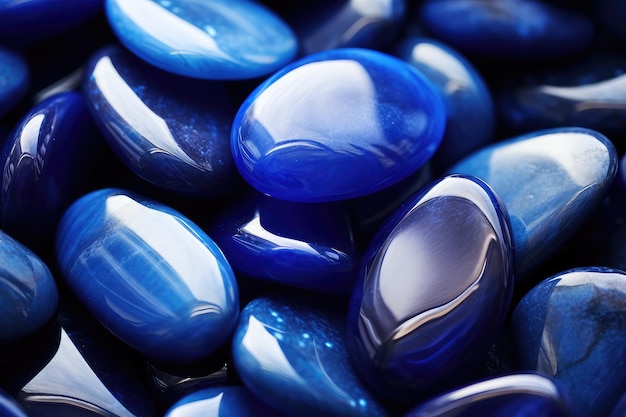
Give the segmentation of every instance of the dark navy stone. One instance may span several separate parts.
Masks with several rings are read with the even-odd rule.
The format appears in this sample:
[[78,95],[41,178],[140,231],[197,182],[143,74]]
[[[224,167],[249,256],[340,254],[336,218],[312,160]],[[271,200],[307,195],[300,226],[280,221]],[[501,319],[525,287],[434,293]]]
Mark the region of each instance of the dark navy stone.
[[626,3],[620,0],[598,0],[593,2],[594,4],[594,9],[601,23],[618,39],[622,42],[626,42],[626,28],[623,23],[626,19]]
[[243,309],[232,343],[233,360],[242,380],[249,390],[264,401],[286,414],[306,417],[329,416],[386,416],[387,412],[365,388],[350,364],[345,344],[345,324],[344,315],[314,307],[311,302],[294,299],[282,299],[275,297],[261,297],[252,301]]
[[123,44],[136,55],[153,65],[167,71],[194,78],[209,79],[240,79],[257,77],[271,73],[292,60],[297,51],[297,41],[291,29],[276,15],[264,6],[251,0],[213,0],[209,2],[202,0],[135,0],[130,2],[121,0],[105,0],[107,16],[112,29]]
[[625,417],[626,415],[626,391],[624,394],[613,409],[611,413],[610,417]]
[[0,414],[4,417],[28,417],[24,411],[17,402],[14,398],[7,394],[4,390],[0,389]]
[[348,199],[372,193],[393,185],[417,171],[433,154],[441,141],[445,124],[445,114],[442,101],[430,82],[412,66],[398,59],[376,51],[346,48],[333,50],[311,55],[285,67],[262,84],[244,101],[234,121],[231,139],[232,151],[237,166],[245,179],[258,190],[273,197],[292,201],[315,202]]
[[617,153],[612,143],[600,133],[585,128],[561,128],[531,133],[496,143],[471,155],[450,169],[449,173],[461,173],[479,177],[492,187],[507,208],[511,220],[516,257],[516,278],[523,279],[534,268],[543,262],[576,232],[606,193],[617,171]]
[[566,417],[573,416],[568,403],[559,389],[551,380],[541,375],[529,374],[513,374],[481,381],[446,393],[426,401],[408,412],[404,417],[496,417],[505,416],[518,417],[531,416],[554,417]]
[[164,205],[118,189],[104,189],[90,193],[76,201],[65,213],[59,226],[56,243],[57,257],[65,279],[73,292],[97,319],[124,342],[150,357],[169,362],[191,362],[206,357],[227,341],[236,323],[239,311],[238,287],[231,268],[217,246],[201,229],[180,213]]
[[480,363],[495,340],[504,322],[512,295],[513,279],[513,255],[507,213],[490,188],[477,178],[450,175],[437,181],[413,197],[389,219],[374,238],[362,261],[361,281],[356,286],[350,304],[348,319],[348,347],[355,367],[371,388],[389,398],[402,402],[415,402],[463,382]]
[[511,325],[518,368],[526,370],[535,370],[553,377],[569,398],[577,416],[583,417],[590,416],[608,415],[626,390],[626,375],[622,366],[626,361],[626,272],[605,268],[578,268],[563,272],[543,281],[526,294],[514,310]]
[[99,50],[88,63],[83,88],[89,108],[105,139],[116,154],[132,171],[145,180],[165,190],[192,197],[213,197],[232,190],[241,181],[233,162],[230,147],[230,131],[236,108],[231,99],[221,86],[216,83],[190,79],[163,72],[147,64],[120,47],[112,46]]
[[419,69],[437,88],[445,103],[447,119],[444,137],[440,146],[433,158],[433,162],[438,172],[446,169],[463,157],[480,148],[484,147],[492,141],[495,127],[494,108],[490,93],[482,77],[470,62],[455,50],[440,42],[424,38],[406,38],[397,45],[396,50],[397,56]]
[[591,21],[583,14],[565,9],[561,9],[546,3],[534,0],[426,0],[420,7],[419,14],[421,23],[431,35],[467,54],[509,59],[524,60],[554,59],[572,54],[585,48],[593,38],[594,30]]
[[[28,64],[22,56],[15,52],[4,48],[0,48],[0,118],[16,106],[26,93],[30,82],[30,72]],[[0,10],[3,4],[0,3]]]

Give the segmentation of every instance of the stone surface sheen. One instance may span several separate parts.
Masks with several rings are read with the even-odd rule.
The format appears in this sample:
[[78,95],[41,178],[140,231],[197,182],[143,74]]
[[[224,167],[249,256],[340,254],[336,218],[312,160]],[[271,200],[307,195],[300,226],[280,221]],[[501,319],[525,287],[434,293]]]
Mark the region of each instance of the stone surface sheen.
[[311,55],[283,68],[263,83],[244,101],[235,119],[231,136],[232,152],[239,171],[248,182],[260,191],[276,198],[305,202],[314,202],[338,200],[366,195],[393,185],[415,172],[430,158],[440,144],[445,124],[445,113],[442,101],[430,82],[409,64],[388,55],[370,50],[345,48]]
[[239,309],[238,288],[231,268],[219,249],[203,231],[180,213],[164,205],[118,189],[103,189],[88,194],[77,201],[66,211],[58,228],[56,247],[58,260],[65,278],[71,289],[96,318],[118,337],[134,348],[150,357],[171,362],[191,362],[207,356],[228,340],[237,320]]
[[185,78],[161,71],[140,60],[119,46],[110,46],[99,50],[91,59],[87,65],[83,88],[89,108],[104,137],[119,158],[136,174],[147,181],[166,190],[193,197],[212,197],[230,191],[240,180],[230,152],[230,133],[232,121],[236,111],[234,104],[222,87],[216,83]]
[[19,405],[14,398],[7,394],[4,390],[0,389],[0,414],[4,417],[28,417],[24,411]]
[[271,73],[287,63],[296,55],[297,41],[292,31],[278,16],[261,4],[248,0],[213,0],[209,2],[204,0],[135,0],[131,1],[117,0],[106,0],[105,7],[111,27],[122,43],[135,54],[151,64],[164,70],[189,77],[207,79],[240,79],[257,77]]
[[578,268],[563,272],[543,281],[526,294],[514,310],[511,326],[518,365],[521,369],[535,370],[553,377],[569,398],[576,413],[579,417],[608,415],[626,390],[626,374],[622,366],[626,361],[626,272],[605,268]]
[[507,208],[511,220],[516,260],[516,277],[521,280],[535,267],[547,259],[580,227],[605,194],[617,171],[617,153],[612,143],[600,133],[582,128],[559,128],[551,130],[539,131],[502,141],[471,155],[450,169],[449,173],[460,173],[479,177],[492,187]]
[[321,310],[299,300],[290,300],[273,297],[260,297],[250,302],[243,310],[232,343],[233,361],[245,385],[257,396],[286,414],[294,416],[384,416],[388,413],[382,408],[365,388],[350,365],[345,344],[345,324],[343,315]]
[[413,197],[386,222],[372,241],[364,256],[360,282],[356,286],[350,304],[348,318],[348,345],[355,367],[373,389],[394,400],[405,402],[413,402],[462,382],[479,364],[494,341],[505,319],[512,294],[513,276],[513,258],[510,233],[506,211],[492,191],[481,181],[471,177],[449,176],[439,180]]
[[27,63],[23,57],[17,53],[4,48],[0,48],[0,118],[17,105],[26,92],[30,81],[30,71]]

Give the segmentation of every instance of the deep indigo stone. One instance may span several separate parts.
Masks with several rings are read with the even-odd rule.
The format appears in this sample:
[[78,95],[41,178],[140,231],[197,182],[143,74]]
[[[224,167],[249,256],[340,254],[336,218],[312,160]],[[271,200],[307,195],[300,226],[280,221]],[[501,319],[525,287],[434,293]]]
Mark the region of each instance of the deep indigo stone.
[[[0,118],[17,105],[27,91],[30,80],[30,72],[28,64],[22,56],[17,53],[0,47]],[[0,1],[0,11],[2,6]]]
[[4,390],[0,389],[0,414],[4,417],[28,417],[24,411],[19,405],[16,400],[5,392]]
[[414,402],[460,383],[479,365],[502,327],[512,295],[513,279],[513,257],[510,232],[506,211],[490,188],[477,178],[449,175],[439,180],[413,197],[385,223],[365,253],[360,281],[355,288],[350,304],[348,319],[348,345],[355,367],[373,389],[396,401]]
[[599,0],[594,2],[594,10],[602,24],[616,37],[622,42],[626,42],[626,29],[623,23],[626,18],[626,3],[620,0]]
[[166,190],[193,197],[212,197],[232,190],[240,181],[230,150],[230,130],[236,110],[234,103],[221,86],[216,83],[190,79],[163,72],[147,64],[120,47],[113,46],[100,49],[88,63],[83,88],[91,112],[107,142],[121,160],[136,174],[147,181]]
[[405,417],[498,417],[505,416],[518,417],[531,416],[554,417],[567,417],[572,415],[569,405],[556,385],[549,379],[543,376],[532,374],[513,374],[481,381],[446,393],[429,400],[412,409]]
[[622,364],[626,363],[626,282],[626,272],[605,268],[578,268],[563,272],[543,281],[526,294],[514,310],[511,324],[518,365],[521,369],[538,371],[553,377],[569,398],[578,417],[608,415],[626,390],[626,376]]
[[202,0],[134,0],[130,2],[121,0],[106,0],[106,12],[111,27],[122,43],[135,54],[149,63],[166,71],[194,78],[209,79],[238,79],[258,77],[273,72],[293,59],[297,50],[297,41],[291,29],[274,13],[262,5],[250,0],[213,0],[209,2]]
[[238,168],[247,181],[258,190],[273,197],[292,201],[315,202],[347,199],[372,193],[393,185],[417,171],[432,155],[440,143],[445,125],[445,115],[442,102],[431,83],[409,64],[385,54],[369,50],[346,48],[311,55],[285,67],[263,83],[244,101],[235,119],[231,136],[232,152]]
[[243,382],[256,396],[288,415],[309,416],[384,416],[388,414],[365,388],[350,365],[345,343],[345,324],[343,315],[332,312],[295,299],[281,299],[274,297],[261,297],[250,302],[243,310],[232,342],[233,360]]
[[74,203],[65,213],[59,226],[56,245],[57,257],[65,279],[74,293],[96,318],[118,337],[134,348],[150,357],[169,362],[191,362],[206,357],[227,341],[236,323],[239,311],[238,288],[231,268],[219,249],[203,231],[180,213],[164,205],[118,189],[103,189],[87,194]]
[[613,409],[611,413],[610,417],[622,417],[626,416],[626,391],[624,394]]
[[449,173],[461,173],[479,177],[492,187],[507,208],[511,220],[516,257],[516,278],[523,279],[534,268],[543,262],[577,231],[605,194],[617,171],[617,153],[612,143],[600,133],[582,128],[561,128],[534,132],[497,143],[471,155],[450,169]]

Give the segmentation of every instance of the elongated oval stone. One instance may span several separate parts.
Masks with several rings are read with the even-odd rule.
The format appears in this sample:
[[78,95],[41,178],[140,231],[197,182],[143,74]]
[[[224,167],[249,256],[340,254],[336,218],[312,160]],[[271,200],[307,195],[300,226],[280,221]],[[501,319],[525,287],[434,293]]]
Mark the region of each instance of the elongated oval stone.
[[292,31],[278,16],[261,4],[250,0],[183,0],[105,0],[106,13],[111,27],[121,42],[136,55],[153,65],[166,71],[194,78],[209,79],[240,79],[258,77],[273,72],[293,59],[297,50],[297,41]]
[[626,390],[626,374],[622,365],[626,362],[626,272],[605,268],[576,268],[558,274],[541,282],[525,295],[513,312],[511,326],[517,366],[521,369],[538,371],[554,378],[568,396],[577,415],[582,417],[608,415]]
[[102,189],[88,194],[76,201],[65,213],[59,226],[56,243],[57,258],[65,279],[74,293],[96,318],[118,337],[137,350],[153,358],[171,362],[191,362],[207,356],[227,341],[236,323],[239,310],[238,288],[231,268],[214,242],[198,227],[177,211],[158,203],[119,189]]
[[235,118],[231,138],[232,151],[237,166],[244,178],[256,189],[275,198],[305,202],[317,202],[347,199],[372,193],[393,185],[415,172],[432,156],[441,141],[445,123],[444,106],[430,82],[407,63],[385,54],[369,50],[348,48],[328,51],[306,57],[282,69],[263,83],[244,101]]
[[0,118],[16,106],[25,94],[28,88],[30,81],[30,70],[27,62],[21,55],[8,49],[0,48]]
[[462,382],[479,364],[494,341],[506,317],[512,294],[513,277],[512,250],[508,218],[504,208],[488,186],[478,179],[461,176],[448,176],[439,180],[413,197],[385,223],[366,251],[362,264],[361,279],[355,288],[350,304],[348,318],[348,346],[355,367],[371,388],[391,399],[402,402],[413,402]]

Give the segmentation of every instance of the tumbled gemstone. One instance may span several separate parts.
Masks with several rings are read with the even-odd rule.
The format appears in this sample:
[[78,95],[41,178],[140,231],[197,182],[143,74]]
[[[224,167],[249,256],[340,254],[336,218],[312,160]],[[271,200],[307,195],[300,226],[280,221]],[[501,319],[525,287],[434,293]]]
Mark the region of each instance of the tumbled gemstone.
[[516,257],[516,278],[523,279],[534,268],[545,260],[576,232],[606,193],[617,171],[617,153],[612,143],[604,136],[598,132],[582,128],[559,128],[531,133],[499,142],[471,155],[450,169],[449,173],[460,173],[479,177],[492,187],[507,208],[511,221]]
[[514,310],[511,325],[518,366],[525,370],[535,370],[553,377],[569,398],[578,417],[608,415],[626,390],[626,376],[622,364],[626,363],[626,272],[605,268],[578,268],[563,272],[543,281],[526,294]]
[[383,395],[399,402],[411,402],[439,392],[463,381],[480,363],[502,327],[512,295],[513,277],[513,255],[507,214],[492,190],[481,181],[472,177],[448,176],[437,181],[413,197],[386,222],[372,241],[362,260],[361,280],[356,286],[350,304],[348,318],[348,346],[355,367],[370,386]]
[[201,229],[180,213],[159,203],[119,189],[102,189],[83,196],[66,211],[59,226],[56,244],[57,258],[65,279],[72,291],[97,319],[124,342],[150,357],[169,362],[191,362],[207,356],[228,340],[237,320],[239,309],[238,288],[231,268],[217,246]]
[[110,26],[123,44],[136,55],[153,65],[166,71],[194,78],[209,79],[240,79],[257,77],[273,72],[293,59],[297,50],[297,41],[291,29],[276,15],[264,6],[251,0],[193,0],[189,1],[173,0],[106,0],[105,6]]
[[243,309],[232,343],[233,360],[243,382],[251,392],[277,409],[289,415],[308,416],[384,416],[388,414],[365,388],[350,365],[345,344],[345,324],[343,315],[316,307],[310,302],[295,299],[283,299],[276,297],[261,297],[253,300]]
[[32,332],[50,320],[56,312],[58,303],[58,297],[57,286],[51,273],[46,265],[38,256],[25,246],[0,230],[0,343],[12,342],[17,340],[21,337]]
[[24,411],[19,405],[16,400],[0,388],[0,414],[4,417],[28,417]]
[[117,156],[138,176],[160,188],[180,194],[195,197],[212,197],[233,190],[240,180],[230,152],[230,129],[236,109],[231,99],[221,86],[213,82],[189,79],[161,71],[140,60],[119,46],[111,46],[99,50],[88,63],[83,88],[89,108],[104,137]]
[[413,67],[398,59],[376,51],[346,48],[310,55],[282,69],[263,83],[245,100],[235,118],[231,138],[232,151],[237,167],[245,179],[258,190],[275,198],[305,202],[317,202],[347,199],[372,193],[393,185],[417,171],[433,154],[441,141],[445,124],[445,115],[442,102],[431,83]]
[[0,118],[17,105],[26,92],[30,81],[30,71],[27,63],[23,57],[17,53],[4,48],[0,48]]

